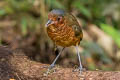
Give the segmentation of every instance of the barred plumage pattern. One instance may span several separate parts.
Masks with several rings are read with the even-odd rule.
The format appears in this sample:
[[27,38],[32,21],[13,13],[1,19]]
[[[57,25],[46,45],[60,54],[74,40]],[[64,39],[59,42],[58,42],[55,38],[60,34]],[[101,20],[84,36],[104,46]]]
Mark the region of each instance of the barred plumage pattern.
[[[55,44],[60,46],[67,47],[74,45],[75,46],[79,44],[80,42],[81,39],[82,41],[83,35],[81,28],[78,23],[74,16],[68,13],[65,14],[61,16],[63,16],[63,21],[62,22],[57,24],[58,25],[54,25],[54,24],[49,26],[48,28],[47,26],[47,31],[48,35],[53,41]],[[54,14],[53,11],[49,13],[48,17],[52,19],[53,21],[57,20],[57,16],[58,18],[59,14]]]

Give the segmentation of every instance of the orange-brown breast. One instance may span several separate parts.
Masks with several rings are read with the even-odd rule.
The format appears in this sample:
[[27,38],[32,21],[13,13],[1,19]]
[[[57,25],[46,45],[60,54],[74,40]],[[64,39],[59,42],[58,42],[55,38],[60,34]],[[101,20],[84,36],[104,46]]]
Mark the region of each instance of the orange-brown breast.
[[47,28],[47,32],[49,37],[52,39],[55,44],[60,46],[67,47],[74,45],[75,47],[75,45],[80,43],[80,39],[76,37],[75,38],[75,33],[73,29],[71,28],[73,27],[69,27],[64,24],[62,25],[56,26],[52,25]]

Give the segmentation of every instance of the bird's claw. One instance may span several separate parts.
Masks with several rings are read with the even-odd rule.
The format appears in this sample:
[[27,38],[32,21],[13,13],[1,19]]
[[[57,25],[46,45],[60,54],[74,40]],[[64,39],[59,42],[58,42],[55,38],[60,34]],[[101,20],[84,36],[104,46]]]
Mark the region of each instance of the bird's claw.
[[52,64],[48,67],[48,69],[44,74],[44,76],[46,76],[51,73],[54,72],[56,71],[51,69],[53,69],[53,67],[56,67],[54,66],[56,65]]
[[50,70],[56,65],[53,64],[51,64],[48,69]]
[[82,68],[77,68],[72,71],[74,72],[82,71]]
[[48,66],[46,65],[44,66],[40,67],[42,68],[48,68]]
[[83,68],[79,68],[81,67],[74,69],[73,72],[78,72],[79,71],[81,75],[82,71],[84,71],[87,69]]

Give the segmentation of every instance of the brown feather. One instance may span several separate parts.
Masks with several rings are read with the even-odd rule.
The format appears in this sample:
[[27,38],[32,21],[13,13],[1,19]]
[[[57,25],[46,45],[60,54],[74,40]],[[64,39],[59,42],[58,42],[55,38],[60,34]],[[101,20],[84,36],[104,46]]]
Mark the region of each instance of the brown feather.
[[[47,26],[47,31],[48,35],[53,41],[55,44],[60,46],[67,47],[74,45],[75,46],[81,43],[79,42],[82,40],[83,36],[82,30],[78,22],[77,23],[77,19],[71,14],[67,13],[65,13],[63,17],[62,15],[63,18],[61,22],[60,23],[58,22],[57,24],[53,24],[48,27]],[[60,16],[58,15],[57,15],[50,13],[49,16],[50,19],[51,17],[51,20],[55,21],[58,19],[56,18]]]

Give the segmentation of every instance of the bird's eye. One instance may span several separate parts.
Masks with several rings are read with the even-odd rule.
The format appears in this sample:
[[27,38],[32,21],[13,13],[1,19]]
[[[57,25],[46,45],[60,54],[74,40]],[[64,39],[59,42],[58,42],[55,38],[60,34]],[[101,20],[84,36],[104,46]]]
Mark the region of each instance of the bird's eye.
[[61,18],[59,17],[57,19],[59,22]]

